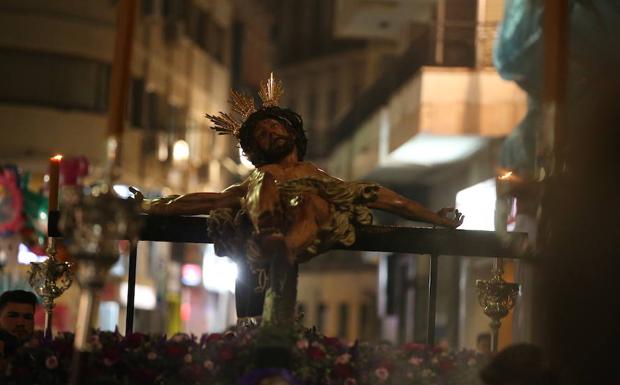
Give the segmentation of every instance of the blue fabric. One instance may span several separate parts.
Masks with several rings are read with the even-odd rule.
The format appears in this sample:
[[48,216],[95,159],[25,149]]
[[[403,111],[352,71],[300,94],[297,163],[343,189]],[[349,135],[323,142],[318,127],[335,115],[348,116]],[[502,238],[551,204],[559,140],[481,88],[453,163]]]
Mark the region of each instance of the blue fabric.
[[542,42],[543,35],[542,26],[543,11],[542,0],[507,0],[505,3],[504,18],[499,28],[497,39],[495,43],[493,58],[496,69],[502,78],[514,81],[529,93],[534,94],[538,93],[540,88],[543,61]]
[[[528,111],[526,115],[505,141],[500,156],[501,166],[531,173],[535,164],[536,141],[542,128],[542,120],[540,102],[543,84],[543,0],[506,0],[504,18],[499,29],[494,51],[494,63],[498,72],[502,78],[514,81],[528,93]],[[602,101],[598,91],[606,79],[620,76],[620,0],[569,0],[569,27],[567,117],[569,131],[579,124],[583,125],[583,119]]]

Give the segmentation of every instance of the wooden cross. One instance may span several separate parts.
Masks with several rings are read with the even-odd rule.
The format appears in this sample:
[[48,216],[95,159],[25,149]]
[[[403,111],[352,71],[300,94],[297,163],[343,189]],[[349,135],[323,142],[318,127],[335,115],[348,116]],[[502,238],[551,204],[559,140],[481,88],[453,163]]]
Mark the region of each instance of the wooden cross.
[[[440,229],[371,225],[357,227],[357,240],[351,247],[335,247],[340,249],[417,254],[430,254],[429,284],[427,318],[427,344],[434,344],[435,336],[435,319],[437,284],[437,262],[440,255],[487,257],[525,258],[524,252],[528,236],[524,233],[513,232],[500,235],[490,231]],[[212,243],[207,233],[208,218],[199,216],[165,216],[145,215],[145,222],[140,237],[141,241],[156,241],[194,243]],[[133,322],[137,245],[131,248],[129,274],[129,286],[127,304],[127,333],[132,332]]]

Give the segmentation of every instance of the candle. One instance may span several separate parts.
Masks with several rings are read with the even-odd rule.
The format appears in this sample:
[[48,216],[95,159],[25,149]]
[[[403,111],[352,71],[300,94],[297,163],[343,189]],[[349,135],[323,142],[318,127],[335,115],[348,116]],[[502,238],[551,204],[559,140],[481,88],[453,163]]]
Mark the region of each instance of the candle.
[[509,195],[510,187],[510,183],[513,178],[513,171],[507,171],[496,178],[496,197],[495,220],[495,230],[501,233],[506,233],[508,217],[510,211],[511,199]]
[[510,187],[510,183],[512,179],[513,172],[512,171],[508,171],[497,177],[496,188],[498,195],[498,197],[502,197],[508,193]]
[[59,181],[59,177],[60,163],[62,159],[62,155],[56,155],[50,158],[49,184],[49,206],[48,210],[49,212],[58,210]]

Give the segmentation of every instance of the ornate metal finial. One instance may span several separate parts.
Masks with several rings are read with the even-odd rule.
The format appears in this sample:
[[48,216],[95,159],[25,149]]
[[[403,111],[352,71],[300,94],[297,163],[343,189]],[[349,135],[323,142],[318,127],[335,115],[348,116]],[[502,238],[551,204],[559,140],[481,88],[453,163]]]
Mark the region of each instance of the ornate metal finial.
[[493,351],[497,351],[497,345],[499,329],[501,325],[501,319],[504,318],[515,305],[516,298],[520,290],[520,284],[506,282],[503,278],[503,260],[498,257],[492,271],[492,276],[490,280],[476,280],[476,288],[478,292],[478,299],[484,313],[492,320],[490,324],[493,340],[492,338]]
[[31,262],[31,269],[29,273],[29,283],[37,295],[42,298],[42,304],[46,312],[46,317],[45,338],[52,338],[52,312],[55,305],[54,301],[64,293],[71,285],[73,281],[72,265],[68,262],[60,262],[56,260],[56,239],[50,236],[46,251],[48,255],[48,259],[41,263]]
[[[206,114],[206,117],[215,125],[211,127],[221,135],[233,135],[238,141],[240,128],[248,117],[257,110],[253,98],[246,94],[232,90],[229,101],[232,111],[242,119],[238,119],[234,114],[219,112],[219,115],[214,115]],[[284,89],[281,81],[276,80],[272,72],[267,80],[261,83],[259,94],[262,103],[261,108],[268,107],[277,106],[280,98],[284,94]]]
[[262,83],[259,91],[259,95],[262,101],[262,107],[278,106],[280,97],[284,94],[284,89],[281,81],[276,81],[272,71],[269,78]]

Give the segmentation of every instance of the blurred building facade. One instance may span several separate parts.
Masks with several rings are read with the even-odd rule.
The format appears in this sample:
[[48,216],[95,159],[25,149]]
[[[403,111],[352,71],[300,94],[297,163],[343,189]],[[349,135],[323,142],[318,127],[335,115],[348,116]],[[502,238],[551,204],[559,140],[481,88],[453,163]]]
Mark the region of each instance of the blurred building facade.
[[[230,87],[255,93],[261,80],[273,69],[286,86],[282,104],[302,114],[309,139],[309,158],[339,178],[375,180],[434,209],[457,204],[468,216],[464,228],[490,229],[487,216],[493,214],[494,187],[487,182],[496,175],[497,152],[503,137],[514,127],[525,111],[525,97],[514,85],[501,80],[491,65],[493,36],[503,9],[503,1],[465,0],[376,1],[282,0],[142,0],[134,34],[130,100],[127,108],[121,185],[137,185],[150,197],[190,191],[218,191],[243,177],[249,169],[239,164],[239,154],[227,137],[213,135],[203,113],[225,111]],[[105,116],[115,29],[115,3],[103,0],[45,2],[40,0],[8,1],[0,4],[0,66],[8,75],[0,92],[0,163],[14,163],[33,173],[33,180],[43,180],[50,154],[86,155],[92,164],[92,181],[100,175],[104,158]],[[423,256],[330,252],[301,267],[299,300],[307,326],[317,325],[323,333],[350,339],[424,340],[425,330],[427,258]],[[138,282],[143,301],[137,307],[135,329],[145,331],[194,332],[221,329],[234,320],[231,294],[224,282],[219,289],[211,285],[217,263],[209,246],[141,242],[138,264]],[[472,282],[489,274],[490,260],[440,258],[438,315],[438,337],[451,345],[473,347],[477,333],[487,330],[487,322],[477,304]],[[100,321],[124,329],[123,284],[126,280],[127,248],[112,274],[114,283],[105,289]],[[69,304],[77,297],[75,286],[60,301]],[[402,223],[389,216],[377,215],[378,223]],[[230,266],[221,265],[221,270],[233,276]],[[66,325],[73,326],[69,310]]]
[[[376,2],[338,1],[341,18],[349,22],[338,27],[343,36],[366,36],[395,42],[400,55],[382,70],[382,75],[357,100],[354,106],[329,128],[333,139],[328,163],[330,172],[345,179],[366,178],[376,180],[421,202],[432,209],[455,206],[465,212],[466,220],[462,228],[469,229],[493,230],[495,195],[494,179],[497,174],[499,144],[523,117],[526,107],[525,95],[513,84],[502,80],[492,66],[492,48],[495,31],[502,16],[503,2],[475,0],[440,0],[433,2]],[[381,259],[379,298],[383,337],[397,341],[414,340],[423,341],[426,333],[428,256],[392,255]],[[475,279],[489,277],[490,259],[440,257],[438,299],[436,319],[438,341],[454,346],[475,348],[476,335],[488,331],[488,322],[478,305],[474,285]],[[510,343],[510,319],[506,319],[499,345]],[[386,223],[403,223],[381,216]],[[376,28],[363,28],[370,19]],[[402,12],[415,7],[419,12]],[[507,271],[507,280],[511,278],[511,267]]]
[[[141,0],[135,22],[130,87],[123,140],[122,171],[116,190],[122,195],[127,193],[127,185],[139,186],[147,197],[192,191],[219,191],[238,180],[247,169],[240,166],[238,152],[228,137],[215,135],[203,114],[228,110],[227,100],[232,83],[257,85],[257,71],[263,77],[269,64],[269,14],[258,12],[259,2],[235,3],[223,0]],[[32,174],[33,189],[45,189],[43,182],[51,155],[60,153],[66,157],[85,156],[90,163],[91,173],[82,183],[91,183],[102,176],[109,82],[115,35],[116,2],[107,0],[61,1],[19,0],[0,3],[0,67],[6,76],[0,91],[0,163],[16,165]],[[217,291],[203,281],[201,274],[207,249],[205,245],[185,245],[141,242],[139,247],[135,329],[143,331],[188,331],[196,333],[225,327],[234,321],[232,294],[227,290]],[[104,290],[100,321],[103,327],[124,329],[124,293],[127,276],[127,248],[111,273],[111,284]],[[58,312],[75,301],[79,291],[77,283],[59,300]],[[62,329],[72,329],[75,314],[69,309]],[[241,51],[247,55],[254,67],[239,67]],[[23,281],[28,266],[13,264],[7,270],[19,271]],[[244,29],[252,31],[241,36],[238,32]],[[213,318],[214,307],[221,316]]]
[[[503,81],[492,66],[492,55],[495,32],[503,12],[503,1],[466,0],[408,1],[376,1],[340,0],[336,1],[306,0],[293,2],[274,1],[276,53],[276,67],[286,86],[284,104],[301,113],[309,138],[309,157],[333,175],[347,180],[362,179],[375,180],[433,209],[458,205],[467,214],[464,228],[492,230],[495,195],[492,179],[497,175],[498,151],[503,139],[523,116],[526,108],[525,95],[513,84]],[[330,295],[323,284],[346,270],[354,272],[361,268],[356,286],[342,285],[341,291],[356,299],[354,291],[363,287],[376,293],[374,304],[380,318],[374,336],[395,341],[425,340],[428,261],[427,256],[327,253],[301,269],[300,297],[309,302],[303,306],[312,325],[324,316],[329,321],[321,321],[327,334],[337,335],[342,322],[341,303]],[[478,306],[473,285],[476,278],[488,278],[491,260],[446,257],[440,259],[437,329],[438,339],[453,346],[475,347],[476,335],[488,331],[488,322]],[[375,219],[380,223],[405,224],[392,217],[378,214]],[[509,342],[510,320],[506,320],[501,344]],[[324,280],[303,279],[308,274],[319,271]],[[349,320],[349,329],[356,330],[360,319]],[[379,279],[365,272],[374,269]],[[364,305],[351,302],[352,309]],[[510,281],[511,267],[506,272]]]

